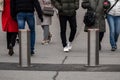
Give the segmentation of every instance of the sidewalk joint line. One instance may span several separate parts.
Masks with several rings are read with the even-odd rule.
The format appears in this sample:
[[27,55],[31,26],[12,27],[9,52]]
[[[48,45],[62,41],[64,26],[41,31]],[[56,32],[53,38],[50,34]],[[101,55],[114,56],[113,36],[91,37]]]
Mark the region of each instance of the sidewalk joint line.
[[53,76],[53,80],[57,80],[56,79],[59,74],[59,71],[56,71],[56,74]]
[[62,62],[63,65],[65,61],[68,57],[69,56],[67,56],[66,55]]

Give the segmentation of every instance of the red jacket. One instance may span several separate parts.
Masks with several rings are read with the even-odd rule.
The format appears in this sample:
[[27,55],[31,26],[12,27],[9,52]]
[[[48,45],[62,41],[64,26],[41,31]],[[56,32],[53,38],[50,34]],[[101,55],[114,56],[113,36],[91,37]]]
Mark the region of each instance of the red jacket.
[[11,15],[10,14],[10,0],[4,0],[4,9],[2,13],[2,30],[6,32],[18,32],[18,25],[16,21],[12,19]]

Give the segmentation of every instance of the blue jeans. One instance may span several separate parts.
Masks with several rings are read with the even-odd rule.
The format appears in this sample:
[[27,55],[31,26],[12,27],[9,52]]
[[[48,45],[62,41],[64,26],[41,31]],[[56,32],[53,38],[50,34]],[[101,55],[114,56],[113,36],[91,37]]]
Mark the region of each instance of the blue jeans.
[[17,15],[17,20],[19,29],[24,29],[25,27],[25,23],[26,21],[28,25],[30,30],[30,37],[31,51],[35,50],[34,49],[35,43],[35,24],[34,13],[31,13],[27,12],[29,13],[25,12],[19,12]]
[[109,25],[110,33],[110,43],[112,48],[117,46],[117,43],[116,45],[120,32],[120,16],[113,16],[108,14],[107,16],[107,20]]

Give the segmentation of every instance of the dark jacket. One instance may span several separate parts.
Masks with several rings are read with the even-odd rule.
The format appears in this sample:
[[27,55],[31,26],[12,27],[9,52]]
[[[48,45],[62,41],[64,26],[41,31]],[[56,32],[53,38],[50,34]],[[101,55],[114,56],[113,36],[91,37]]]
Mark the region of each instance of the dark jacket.
[[20,12],[34,12],[34,10],[35,8],[37,12],[40,19],[42,18],[42,11],[39,3],[38,0],[11,0],[11,14],[13,18],[15,18],[17,13]]
[[59,15],[64,15],[69,16],[77,14],[76,13],[76,11],[79,7],[79,0],[51,0],[53,5],[58,9],[59,13]]
[[[90,2],[90,6],[96,13],[96,21],[95,25],[90,28],[94,28],[98,28],[100,31],[101,32],[105,32],[106,31],[105,20],[104,15],[104,11],[103,4],[104,0],[83,0],[83,2],[89,1]],[[89,27],[87,26],[85,26],[85,30],[86,32],[88,28],[89,30]]]

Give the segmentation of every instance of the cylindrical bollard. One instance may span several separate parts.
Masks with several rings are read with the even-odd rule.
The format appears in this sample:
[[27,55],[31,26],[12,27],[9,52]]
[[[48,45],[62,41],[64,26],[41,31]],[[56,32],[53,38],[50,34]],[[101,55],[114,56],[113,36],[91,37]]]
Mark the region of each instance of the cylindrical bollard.
[[30,67],[31,63],[30,56],[30,30],[24,29],[19,29],[19,41],[20,39],[19,48],[19,63],[20,67]]
[[98,66],[99,64],[99,29],[88,29],[88,64],[86,65],[91,66]]

